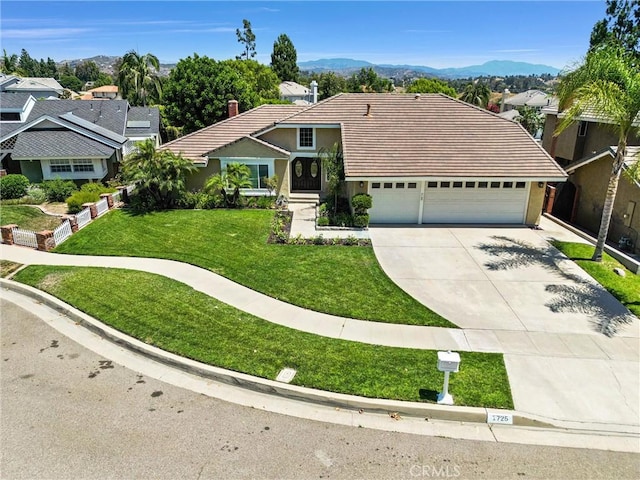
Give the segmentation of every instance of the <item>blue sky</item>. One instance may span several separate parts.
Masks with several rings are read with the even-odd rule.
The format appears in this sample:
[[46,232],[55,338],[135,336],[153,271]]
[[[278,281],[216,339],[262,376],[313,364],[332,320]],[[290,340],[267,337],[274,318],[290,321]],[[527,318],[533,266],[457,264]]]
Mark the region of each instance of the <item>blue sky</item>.
[[470,1],[405,1],[288,1],[284,2],[204,1],[186,2],[164,1],[93,1],[47,2],[2,0],[0,8],[0,45],[10,53],[19,53],[23,47],[36,59],[51,57],[56,61],[91,57],[98,54],[121,55],[132,49],[145,53],[153,53],[163,62],[175,62],[194,53],[220,60],[234,57],[242,51],[234,33],[244,18],[250,20],[256,37],[258,61],[269,64],[274,40],[282,33],[287,34],[296,46],[299,61],[343,57],[382,63],[424,65],[437,68],[467,66],[495,59],[541,63],[561,68],[580,60],[586,51],[592,26],[605,15],[605,1]]

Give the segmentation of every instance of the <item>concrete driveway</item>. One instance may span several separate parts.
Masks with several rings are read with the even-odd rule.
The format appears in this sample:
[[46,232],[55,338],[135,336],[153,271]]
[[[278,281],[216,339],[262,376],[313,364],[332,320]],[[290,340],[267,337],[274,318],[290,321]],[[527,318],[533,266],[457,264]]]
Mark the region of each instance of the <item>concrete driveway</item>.
[[[394,282],[419,301],[462,328],[463,332],[476,351],[495,351],[495,345],[501,345],[507,370],[516,410],[568,422],[574,427],[597,428],[603,425],[623,431],[640,432],[640,321],[589,276],[549,244],[550,239],[584,242],[580,238],[544,218],[542,231],[523,228],[439,227],[371,227],[370,231],[375,253],[383,269]],[[471,342],[482,336],[482,342]]]

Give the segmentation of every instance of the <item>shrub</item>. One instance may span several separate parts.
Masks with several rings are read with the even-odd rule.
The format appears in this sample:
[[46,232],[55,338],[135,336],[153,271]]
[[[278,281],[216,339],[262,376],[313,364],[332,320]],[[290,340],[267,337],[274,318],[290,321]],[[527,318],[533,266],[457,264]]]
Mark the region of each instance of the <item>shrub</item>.
[[353,246],[358,245],[358,238],[353,235],[351,235],[349,236],[343,240],[343,245],[349,246]]
[[305,238],[300,234],[299,234],[295,237],[289,238],[288,243],[292,245],[304,245],[307,243]]
[[372,197],[367,194],[362,193],[352,196],[352,205],[355,213],[358,215],[366,214],[367,210],[372,207]]
[[108,187],[99,182],[89,182],[83,184],[80,189],[80,191],[85,192],[89,192],[96,193],[99,195],[105,193],[112,193],[118,190],[114,187]]
[[44,181],[42,185],[47,199],[50,202],[63,202],[75,192],[78,190],[74,182],[70,180],[63,180],[60,178],[56,178],[56,179]]
[[344,227],[349,227],[353,226],[353,220],[352,216],[348,213],[345,212],[341,212],[334,216],[332,220],[333,225]]
[[320,226],[328,226],[329,224],[329,218],[324,216],[320,216],[322,217],[318,217],[317,221],[317,225]]
[[322,234],[320,234],[312,238],[312,243],[315,245],[324,245],[324,239]]
[[68,208],[68,212],[72,214],[78,213],[84,208],[81,206],[85,203],[96,202],[100,200],[99,194],[95,192],[87,191],[77,191],[71,195],[66,201]]
[[4,199],[15,199],[20,198],[26,195],[29,184],[29,181],[26,176],[18,174],[10,174],[0,178],[0,197]]
[[261,197],[258,197],[256,205],[257,208],[264,209],[270,209],[274,208],[276,200],[276,198],[272,196],[265,196]]
[[46,195],[44,191],[40,185],[32,184],[28,187],[27,196],[31,199],[31,203],[36,204],[40,204],[46,201]]
[[369,222],[369,215],[367,214],[356,214],[353,218],[353,223],[355,227],[358,227],[363,228],[368,226]]

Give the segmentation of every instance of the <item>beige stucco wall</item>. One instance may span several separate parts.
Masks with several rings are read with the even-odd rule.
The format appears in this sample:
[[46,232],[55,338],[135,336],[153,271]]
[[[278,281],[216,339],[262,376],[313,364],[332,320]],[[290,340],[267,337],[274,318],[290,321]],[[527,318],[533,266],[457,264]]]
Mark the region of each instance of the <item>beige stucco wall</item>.
[[[297,145],[297,128],[277,128],[262,135],[258,138],[273,144],[292,152],[300,151],[301,152],[310,152],[315,151],[306,149],[298,150]],[[327,148],[331,147],[334,143],[341,141],[340,129],[336,128],[315,128],[316,136],[316,151],[323,147]]]
[[278,176],[279,182],[278,181],[277,195],[283,195],[288,198],[290,194],[289,167],[289,160],[280,160],[276,159],[274,163],[275,169],[275,174]]
[[[611,171],[611,157],[605,157],[579,169],[568,179],[580,188],[579,199],[574,223],[588,230],[594,234],[598,232],[600,224],[603,204],[605,199],[608,181]],[[619,182],[608,237],[610,241],[617,242],[621,236],[631,236],[635,243],[635,251],[640,253],[640,188],[633,184],[623,176]],[[636,206],[631,220],[630,231],[624,224],[624,216],[630,201],[635,202]]]
[[255,143],[252,141],[241,141],[221,148],[215,151],[216,158],[232,157],[247,158],[274,158],[278,153],[262,145]]
[[207,167],[202,168],[198,168],[194,173],[187,177],[187,188],[189,191],[193,191],[202,189],[206,179],[210,176],[220,173],[220,160],[216,158],[217,159],[209,159]]
[[525,224],[530,225],[539,225],[541,214],[545,196],[546,182],[541,189],[538,185],[538,182],[531,182],[529,197],[525,219]]

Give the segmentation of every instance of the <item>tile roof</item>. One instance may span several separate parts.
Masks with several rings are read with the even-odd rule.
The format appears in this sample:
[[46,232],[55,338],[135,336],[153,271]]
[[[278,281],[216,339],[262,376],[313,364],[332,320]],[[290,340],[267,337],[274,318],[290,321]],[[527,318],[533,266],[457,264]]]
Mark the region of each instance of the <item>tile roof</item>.
[[279,125],[296,124],[342,124],[343,151],[346,177],[380,177],[389,176],[420,177],[465,177],[566,178],[566,173],[535,141],[520,125],[487,111],[440,94],[339,94],[278,122]]
[[27,92],[6,92],[4,91],[0,93],[0,110],[5,111],[10,110],[19,111],[23,110],[28,100],[31,96],[31,94]]
[[49,158],[92,158],[99,157],[108,158],[114,153],[115,149],[75,132],[69,131],[43,131],[34,130],[22,132],[18,135],[12,154],[14,160]]
[[87,93],[101,93],[99,92],[106,93],[118,93],[119,89],[118,90],[118,86],[112,85],[105,85],[103,86],[94,88],[87,91]]
[[263,105],[233,117],[219,122],[165,144],[161,147],[181,154],[186,158],[194,160],[202,160],[202,156],[208,152],[269,126],[280,119],[301,111],[306,107],[292,105]]

